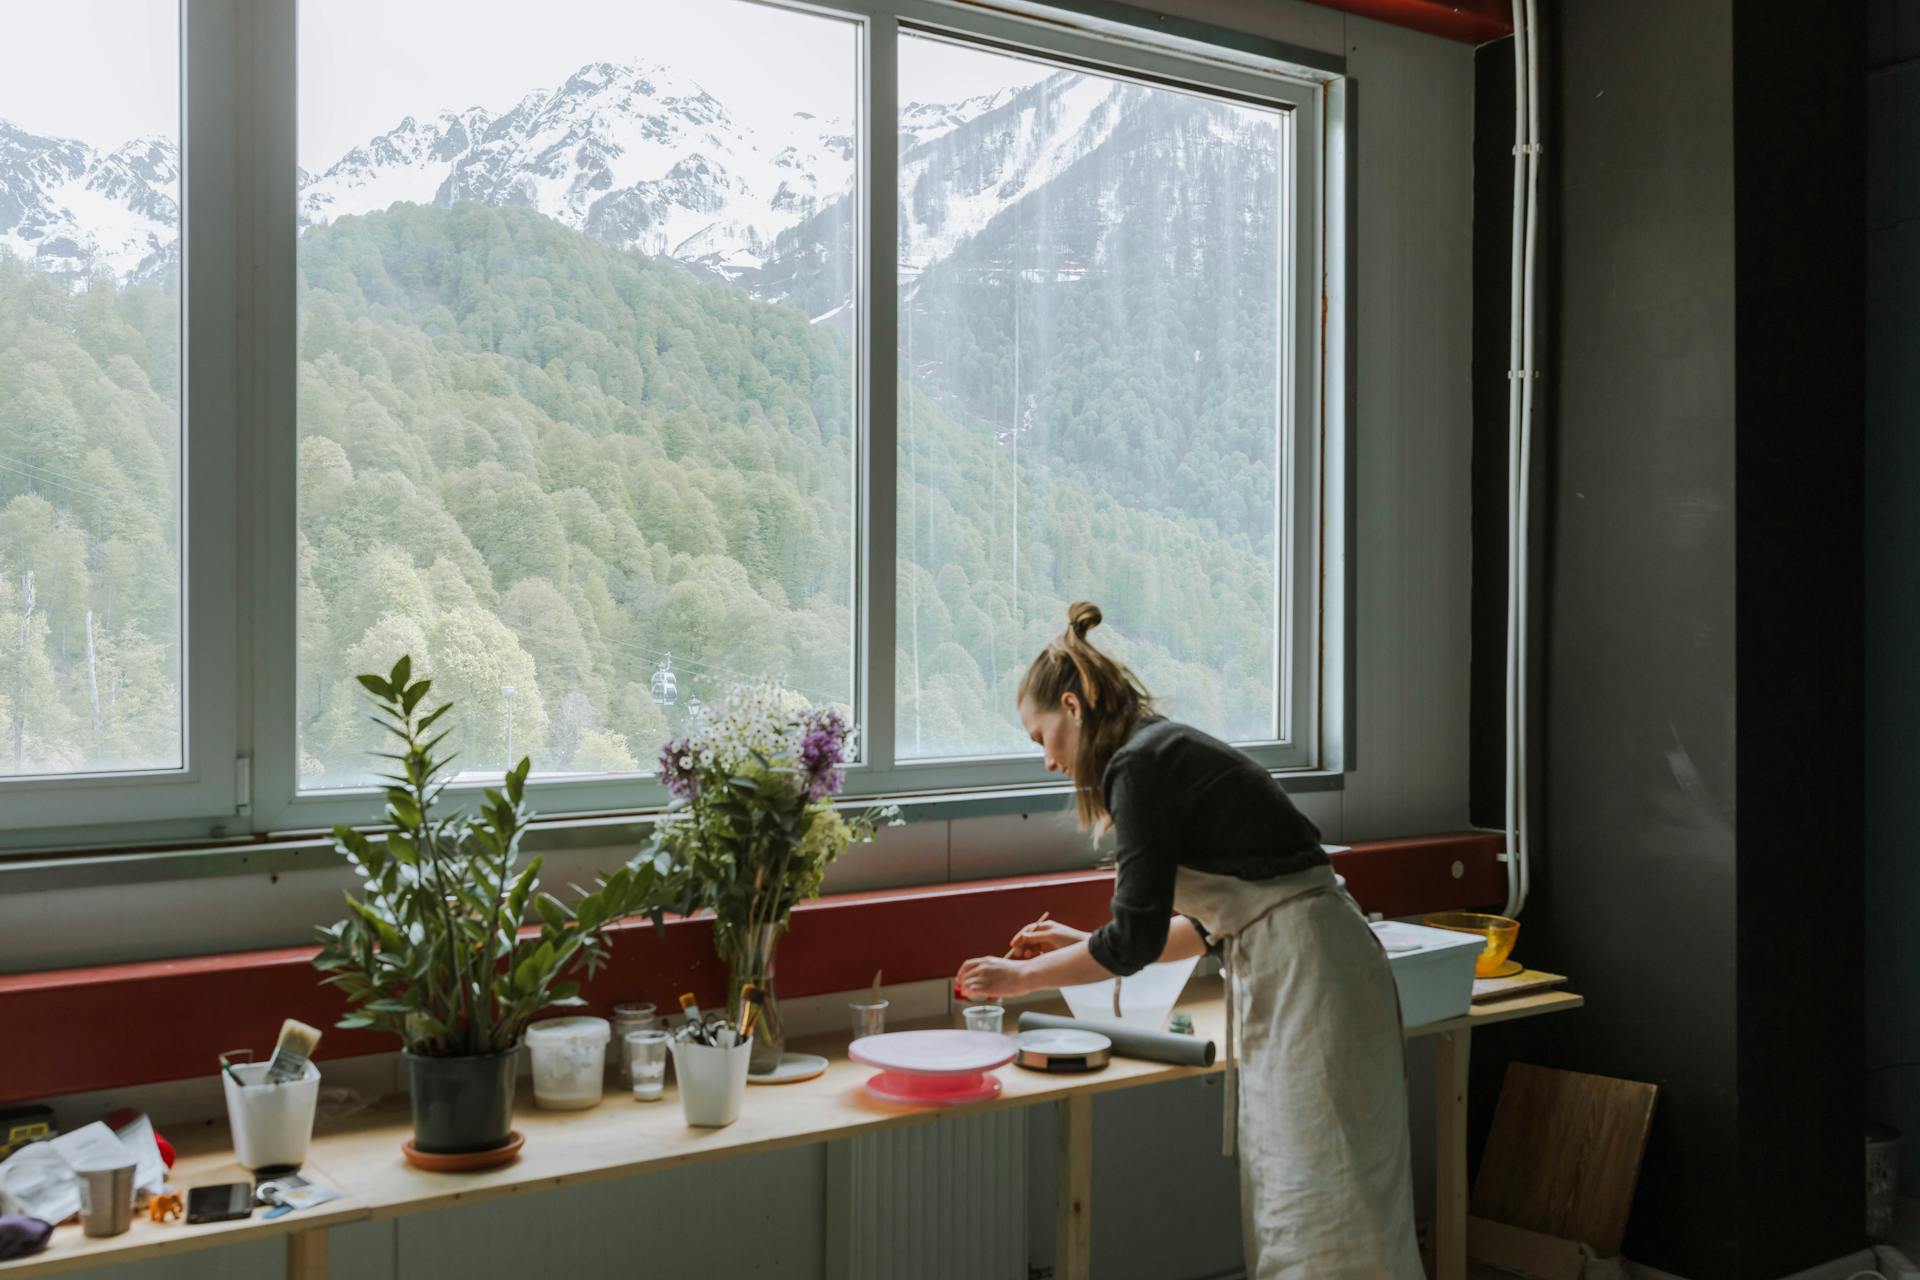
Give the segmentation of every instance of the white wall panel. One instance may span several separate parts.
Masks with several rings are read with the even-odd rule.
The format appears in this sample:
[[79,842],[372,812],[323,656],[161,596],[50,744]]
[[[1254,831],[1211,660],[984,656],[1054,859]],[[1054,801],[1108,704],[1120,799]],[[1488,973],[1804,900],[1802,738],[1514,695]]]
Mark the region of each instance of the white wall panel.
[[1469,663],[1471,406],[1470,374],[1473,63],[1470,47],[1355,18],[1345,44],[1358,130],[1356,359],[1357,420],[1353,422],[1357,543],[1353,552],[1356,723],[1352,737],[1353,768],[1343,791],[1344,842],[1464,828],[1467,824]]

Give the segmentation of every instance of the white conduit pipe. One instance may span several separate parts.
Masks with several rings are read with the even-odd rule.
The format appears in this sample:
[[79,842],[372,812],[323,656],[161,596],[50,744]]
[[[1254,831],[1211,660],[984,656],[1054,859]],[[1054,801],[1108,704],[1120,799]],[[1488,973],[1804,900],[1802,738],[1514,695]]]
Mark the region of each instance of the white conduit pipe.
[[1504,737],[1505,741],[1504,824],[1506,847],[1500,858],[1506,865],[1508,889],[1504,914],[1512,916],[1522,905],[1517,854],[1516,727],[1517,705],[1517,675],[1514,659],[1518,646],[1517,524],[1519,432],[1522,401],[1519,371],[1522,356],[1523,266],[1525,183],[1523,156],[1527,130],[1523,0],[1513,0],[1515,90],[1514,153],[1510,280],[1509,402],[1506,569],[1507,573]]
[[1535,0],[1513,0],[1516,105],[1509,388],[1508,595],[1506,695],[1506,861],[1508,893],[1504,914],[1516,917],[1524,907],[1530,885],[1531,840],[1527,772],[1527,642],[1532,423],[1535,347],[1534,321],[1538,228],[1538,177],[1540,146],[1538,67],[1538,21]]

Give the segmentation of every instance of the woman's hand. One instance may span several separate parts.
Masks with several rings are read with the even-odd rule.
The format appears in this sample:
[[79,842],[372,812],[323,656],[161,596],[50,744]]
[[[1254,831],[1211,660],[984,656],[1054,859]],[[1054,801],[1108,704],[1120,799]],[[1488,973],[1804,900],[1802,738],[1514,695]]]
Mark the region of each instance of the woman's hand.
[[1084,941],[1089,937],[1088,933],[1058,921],[1047,919],[1027,925],[1017,933],[1011,941],[1011,956],[1015,959],[1025,960]]
[[955,989],[963,998],[972,1000],[1001,999],[1022,995],[1034,989],[1026,965],[1020,961],[993,957],[978,957],[962,964],[955,981]]

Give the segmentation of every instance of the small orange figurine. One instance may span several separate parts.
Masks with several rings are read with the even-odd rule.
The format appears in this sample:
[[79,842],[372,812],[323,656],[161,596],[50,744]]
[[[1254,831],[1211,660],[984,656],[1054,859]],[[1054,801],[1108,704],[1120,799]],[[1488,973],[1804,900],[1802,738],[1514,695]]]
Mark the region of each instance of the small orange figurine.
[[169,1185],[150,1197],[148,1209],[150,1221],[158,1224],[182,1219],[184,1215],[184,1204],[181,1194]]

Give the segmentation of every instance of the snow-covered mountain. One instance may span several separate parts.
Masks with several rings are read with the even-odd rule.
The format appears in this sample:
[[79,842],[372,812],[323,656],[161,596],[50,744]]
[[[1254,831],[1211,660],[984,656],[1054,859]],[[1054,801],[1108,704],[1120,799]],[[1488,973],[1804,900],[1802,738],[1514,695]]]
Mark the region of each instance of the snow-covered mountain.
[[75,281],[101,270],[122,278],[150,278],[178,259],[178,151],[168,139],[136,138],[107,153],[74,140],[35,135],[0,119],[0,250],[9,251],[40,271]]
[[310,179],[302,190],[302,216],[310,224],[386,206],[396,200],[445,205],[461,202],[530,207],[610,244],[696,264],[729,275],[762,265],[778,234],[850,192],[854,173],[853,138],[846,124],[797,113],[769,124],[744,124],[694,81],[661,66],[584,66],[556,90],[534,92],[495,119],[476,108],[420,121],[410,118]]
[[[687,76],[663,67],[594,63],[495,116],[478,107],[407,118],[299,181],[302,224],[311,226],[405,202],[529,207],[609,244],[680,261],[822,318],[846,314],[854,233],[855,142],[847,124],[800,113],[742,118]],[[1120,222],[1144,218],[1187,243],[1243,238],[1186,203],[1206,200],[1218,183],[1168,182],[1171,173],[1207,172],[1242,190],[1277,173],[1250,131],[1264,127],[1248,111],[1197,97],[1064,71],[1032,84],[947,103],[908,102],[900,111],[901,273],[910,286],[935,263],[972,261],[974,270],[1006,270],[1017,257],[1044,278],[1070,279],[1101,261]],[[178,157],[169,142],[142,138],[105,153],[73,140],[36,136],[0,122],[0,247],[69,279],[102,268],[122,277],[145,277],[177,256]],[[1255,200],[1233,215],[1241,219],[1271,216],[1272,203]]]

